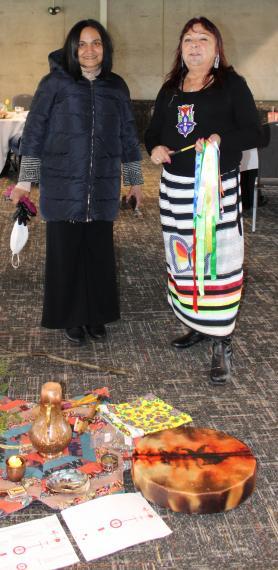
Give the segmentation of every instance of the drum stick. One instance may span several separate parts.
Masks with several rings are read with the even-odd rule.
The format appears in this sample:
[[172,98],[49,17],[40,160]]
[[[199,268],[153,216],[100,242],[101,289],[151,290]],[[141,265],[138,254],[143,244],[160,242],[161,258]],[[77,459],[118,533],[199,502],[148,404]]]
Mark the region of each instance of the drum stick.
[[194,148],[195,148],[195,144],[185,147],[182,148],[176,151],[170,153],[170,157],[174,156],[181,153],[191,149]]

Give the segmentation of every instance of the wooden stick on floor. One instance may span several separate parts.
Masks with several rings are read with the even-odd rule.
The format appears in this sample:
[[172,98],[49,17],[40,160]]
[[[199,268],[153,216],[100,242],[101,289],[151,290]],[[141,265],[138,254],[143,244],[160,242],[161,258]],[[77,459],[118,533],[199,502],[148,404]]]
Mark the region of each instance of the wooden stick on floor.
[[113,368],[91,364],[77,360],[67,359],[45,352],[11,352],[1,349],[0,354],[7,356],[10,358],[15,358],[22,357],[26,358],[41,357],[45,357],[51,360],[65,364],[77,366],[91,370],[95,370],[116,375],[129,375],[129,372],[127,370],[120,368]]

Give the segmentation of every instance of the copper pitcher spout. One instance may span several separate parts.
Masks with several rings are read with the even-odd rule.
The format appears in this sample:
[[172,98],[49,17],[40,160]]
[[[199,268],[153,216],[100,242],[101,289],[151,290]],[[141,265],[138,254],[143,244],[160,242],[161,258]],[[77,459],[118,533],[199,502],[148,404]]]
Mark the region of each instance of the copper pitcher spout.
[[56,382],[47,382],[47,383],[42,384],[40,401],[43,405],[44,403],[49,404],[59,404],[60,406],[62,399],[62,389],[61,384],[60,384]]

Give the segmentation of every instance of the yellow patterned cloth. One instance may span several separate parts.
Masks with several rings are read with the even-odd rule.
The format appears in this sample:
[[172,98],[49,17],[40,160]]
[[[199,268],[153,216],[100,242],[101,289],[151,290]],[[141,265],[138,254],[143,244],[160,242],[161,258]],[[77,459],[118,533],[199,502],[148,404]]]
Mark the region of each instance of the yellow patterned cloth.
[[187,413],[179,411],[171,405],[150,393],[145,396],[136,398],[134,401],[117,404],[99,405],[99,411],[100,415],[110,422],[121,431],[127,435],[134,437],[156,432],[167,429],[174,428],[192,421],[192,419]]

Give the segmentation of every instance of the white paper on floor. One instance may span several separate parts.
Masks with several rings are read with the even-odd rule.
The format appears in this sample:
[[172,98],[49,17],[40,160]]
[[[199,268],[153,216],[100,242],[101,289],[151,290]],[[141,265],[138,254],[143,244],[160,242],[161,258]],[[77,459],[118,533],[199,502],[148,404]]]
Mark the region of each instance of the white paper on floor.
[[86,560],[90,561],[136,544],[169,535],[172,531],[152,508],[139,492],[104,496],[67,509],[61,513],[68,527]]
[[80,562],[69,540],[56,515],[42,518],[6,527],[0,529],[0,566],[1,570],[56,570],[78,562]]

